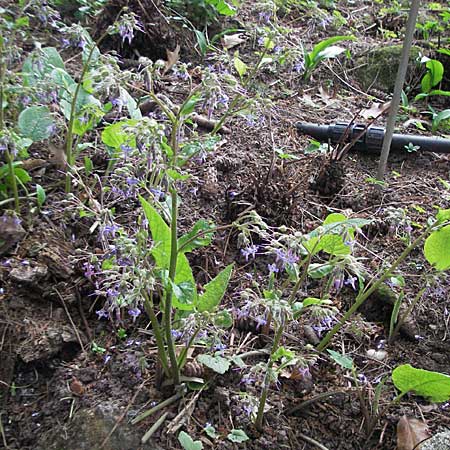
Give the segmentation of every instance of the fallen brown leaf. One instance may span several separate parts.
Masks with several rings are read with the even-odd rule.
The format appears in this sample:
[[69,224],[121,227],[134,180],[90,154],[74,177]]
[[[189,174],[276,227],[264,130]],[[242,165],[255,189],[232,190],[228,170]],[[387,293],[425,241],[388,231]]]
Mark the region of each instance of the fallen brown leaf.
[[167,60],[165,63],[165,66],[163,71],[163,75],[167,73],[178,61],[179,59],[180,46],[178,43],[176,47],[173,52],[167,49],[166,48]]
[[420,450],[420,446],[418,444],[429,437],[427,426],[423,421],[413,418],[408,417],[405,415],[402,416],[397,425],[397,450]]
[[242,38],[242,34],[241,33],[237,33],[235,34],[222,36],[224,37],[221,40],[223,48],[227,50],[237,46],[246,41]]
[[389,102],[382,104],[375,102],[367,109],[365,109],[360,112],[360,116],[366,119],[367,120],[371,118],[376,118],[382,115],[386,112],[387,112],[390,106],[390,102]]

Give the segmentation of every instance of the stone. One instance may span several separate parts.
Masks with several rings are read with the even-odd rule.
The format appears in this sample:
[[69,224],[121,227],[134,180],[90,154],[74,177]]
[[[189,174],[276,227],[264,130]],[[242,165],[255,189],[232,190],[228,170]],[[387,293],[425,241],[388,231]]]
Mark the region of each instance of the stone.
[[40,265],[30,266],[26,265],[12,269],[10,273],[10,279],[16,282],[30,285],[35,284],[45,277],[48,273],[48,268],[44,265]]
[[446,431],[437,434],[432,437],[424,442],[420,447],[421,450],[450,450],[450,431]]
[[[355,62],[355,75],[364,90],[371,88],[377,89],[387,93],[393,93],[399,62],[401,58],[402,45],[390,45],[372,49],[363,55],[356,57]],[[415,76],[420,77],[420,73],[423,69],[419,60],[422,49],[414,46],[411,48],[409,64],[406,80],[413,78]]]
[[72,422],[68,433],[55,433],[51,436],[42,437],[37,450],[142,450],[163,450],[151,441],[145,444],[141,444],[141,437],[145,433],[145,429],[127,424],[127,418],[122,419],[103,447],[102,444],[123,414],[124,407],[119,407],[112,402],[102,402],[93,409],[85,409],[77,412]]

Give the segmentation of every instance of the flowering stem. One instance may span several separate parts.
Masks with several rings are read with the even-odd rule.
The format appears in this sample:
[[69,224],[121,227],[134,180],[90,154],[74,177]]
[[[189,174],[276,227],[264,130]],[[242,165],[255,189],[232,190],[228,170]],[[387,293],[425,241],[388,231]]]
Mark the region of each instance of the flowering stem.
[[142,291],[143,296],[145,301],[144,306],[152,324],[153,332],[156,340],[158,351],[159,356],[164,372],[167,377],[170,376],[170,370],[167,355],[164,344],[163,336],[161,332],[161,328],[157,318],[154,312],[153,306],[153,302],[146,292]]
[[342,327],[346,322],[359,308],[380,286],[399,266],[411,252],[411,251],[415,249],[428,234],[435,224],[428,225],[424,232],[417,237],[401,254],[368,289],[367,288],[358,294],[354,303],[337,324],[329,331],[318,345],[317,350],[321,352],[327,347],[331,339]]
[[[15,208],[16,213],[20,213],[19,195],[18,194],[17,182],[15,174],[13,162],[13,158],[8,148],[8,144],[6,141],[5,146],[6,147],[5,152],[6,161],[8,166],[9,177],[11,182],[13,193]],[[4,91],[4,80],[6,68],[5,67],[5,61],[3,55],[3,39],[0,35],[0,134],[4,133],[3,132],[4,126],[4,113],[3,109]]]
[[266,400],[267,400],[268,392],[272,379],[272,370],[274,362],[273,357],[274,354],[278,349],[283,332],[284,326],[284,320],[279,325],[274,338],[271,351],[267,365],[263,385],[263,389],[260,400],[258,408],[257,416],[255,421],[255,425],[258,430],[262,432],[262,425]]
[[[221,129],[226,119],[233,114],[235,114],[235,108],[243,96],[240,92],[236,92],[228,108],[214,127],[211,134],[214,135]],[[252,81],[256,74],[264,57],[266,56],[268,50],[267,46],[265,46],[259,57],[257,63],[253,67],[247,78],[242,83],[243,88],[246,88],[251,81]]]

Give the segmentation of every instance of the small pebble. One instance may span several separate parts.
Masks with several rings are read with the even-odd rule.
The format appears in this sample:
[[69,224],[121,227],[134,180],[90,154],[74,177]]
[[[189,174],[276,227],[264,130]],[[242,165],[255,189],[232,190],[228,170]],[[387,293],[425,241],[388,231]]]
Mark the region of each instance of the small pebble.
[[366,355],[371,358],[375,359],[379,361],[383,361],[386,357],[387,356],[387,352],[385,350],[381,350],[369,349],[368,351],[367,349]]

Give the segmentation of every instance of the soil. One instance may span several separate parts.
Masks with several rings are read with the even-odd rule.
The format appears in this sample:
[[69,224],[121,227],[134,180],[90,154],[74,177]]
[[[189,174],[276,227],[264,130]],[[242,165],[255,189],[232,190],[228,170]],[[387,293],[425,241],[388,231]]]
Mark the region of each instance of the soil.
[[[186,368],[187,375],[204,377],[209,383],[200,393],[195,391],[134,426],[130,420],[173,394],[169,387],[160,387],[156,345],[143,314],[135,322],[123,321],[127,337],[118,338],[118,326],[95,315],[103,303],[90,280],[85,277],[82,265],[85,255],[103,252],[100,244],[90,233],[91,221],[78,217],[75,201],[65,196],[61,173],[49,161],[49,148],[33,145],[30,159],[44,162],[30,171],[47,190],[47,201],[41,213],[22,210],[22,229],[10,234],[18,239],[0,250],[0,448],[31,450],[120,449],[179,449],[178,432],[166,432],[178,424],[180,410],[183,414],[182,429],[206,448],[370,450],[390,450],[397,447],[397,423],[404,414],[426,421],[430,435],[450,429],[450,404],[432,404],[414,395],[406,395],[398,405],[391,402],[396,393],[389,374],[402,363],[450,374],[450,279],[444,275],[439,287],[425,292],[394,342],[386,343],[393,304],[391,295],[374,294],[333,340],[331,348],[351,356],[364,381],[357,390],[348,370],[341,368],[325,354],[316,354],[309,374],[285,376],[270,392],[263,433],[257,431],[244,407],[248,398],[260,396],[260,382],[243,384],[241,370],[230,370],[221,376],[193,362]],[[306,152],[310,139],[295,133],[296,121],[324,124],[350,121],[361,111],[370,107],[373,99],[388,100],[389,93],[374,90],[364,91],[353,75],[351,60],[339,62],[322,64],[307,84],[286,69],[264,69],[257,79],[257,88],[271,98],[257,124],[238,116],[226,122],[230,133],[222,135],[222,145],[200,162],[190,162],[186,169],[192,177],[182,185],[180,223],[183,232],[201,218],[211,219],[218,225],[228,225],[245,211],[256,211],[271,226],[287,226],[304,233],[316,228],[329,213],[338,212],[371,220],[355,251],[372,275],[387,261],[392,261],[405,247],[405,230],[395,226],[392,212],[405,210],[413,225],[413,236],[437,207],[450,209],[450,191],[444,186],[450,177],[449,155],[424,152],[391,154],[384,187],[372,183],[378,165],[378,155],[351,151],[338,162],[323,154]],[[385,42],[377,30],[383,20],[386,29],[401,30],[405,23],[405,14],[395,20],[371,2],[338,2],[338,8],[349,21],[339,29],[322,27],[311,10],[303,8],[280,12],[279,24],[290,28],[287,40],[309,46],[328,36],[353,32],[358,40],[347,44],[352,53],[360,54]],[[116,51],[127,61],[143,56],[154,59],[166,57],[165,51],[181,44],[181,59],[194,65],[207,63],[193,50],[195,37],[180,26],[170,25],[153,1],[129,1],[129,6],[152,33],[140,33],[131,47],[113,38],[104,42],[103,51]],[[218,231],[211,245],[189,255],[198,283],[203,285],[230,261],[236,264],[223,307],[238,309],[244,305],[238,294],[252,283],[250,278],[266,277],[264,257],[246,261],[240,252],[236,231]],[[237,319],[227,334],[227,355],[256,351],[244,361],[249,367],[265,361],[272,336],[270,329],[265,337],[254,319]],[[249,63],[256,58],[253,30],[258,23],[251,2],[243,2],[238,15],[221,26],[249,29],[239,55]],[[320,341],[309,318],[293,323],[283,338],[284,344],[300,354]],[[429,269],[419,248],[401,268],[406,277],[405,300],[410,302],[420,290],[420,276]],[[116,207],[122,225],[133,224],[140,213],[139,202],[132,199]],[[186,91],[186,86],[170,73],[157,89],[175,99]],[[111,2],[95,24],[98,34],[109,26],[123,2]],[[367,416],[373,406],[376,386],[386,376],[379,404],[381,415],[369,431]],[[334,296],[332,304],[344,313],[356,296],[348,285]],[[165,411],[167,420],[146,445],[139,440]],[[225,439],[232,429],[243,429],[251,439],[240,445]],[[99,150],[93,157],[98,177],[105,176],[105,155]],[[209,421],[221,436],[216,441],[202,430]],[[399,132],[418,133],[402,118]],[[279,149],[294,157],[283,159],[275,155]],[[84,201],[82,189],[75,189],[75,195]],[[436,99],[436,108],[442,107],[442,100]],[[383,357],[376,358],[373,351],[382,352]],[[377,28],[370,26],[376,16]],[[101,190],[93,193],[100,200]]]

